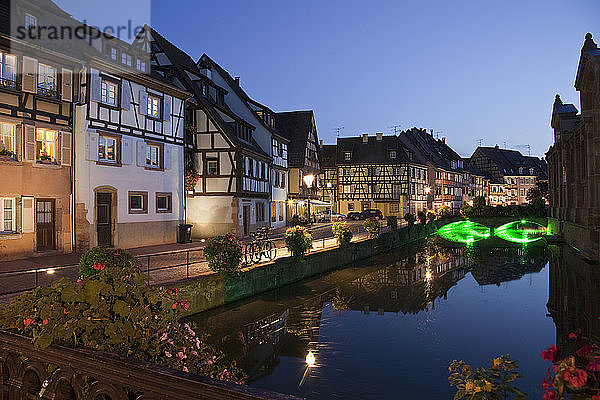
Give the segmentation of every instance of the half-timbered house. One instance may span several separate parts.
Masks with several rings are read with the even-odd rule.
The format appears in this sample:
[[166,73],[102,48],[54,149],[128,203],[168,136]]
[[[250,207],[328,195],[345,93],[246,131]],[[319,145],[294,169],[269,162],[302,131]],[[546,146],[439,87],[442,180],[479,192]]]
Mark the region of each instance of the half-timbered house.
[[69,16],[49,1],[39,0],[30,2],[4,1],[0,3],[0,252],[0,260],[13,259],[51,252],[71,252],[73,243],[71,214],[72,156],[72,112],[73,102],[78,100],[78,94],[74,89],[78,84],[78,72],[81,68],[80,54],[78,50],[60,47],[51,48],[45,36],[18,37],[17,32],[27,32],[29,28],[35,29],[37,25],[52,25],[59,21],[69,20]]
[[[321,165],[318,145],[319,141],[314,114],[312,110],[280,112],[275,115],[275,128],[290,141],[288,152],[289,180],[288,191],[288,212],[289,216],[308,214],[307,202],[309,198],[315,206],[320,196]],[[304,177],[310,175],[315,176],[311,186],[307,187]],[[309,211],[314,214],[315,209]]]
[[322,175],[321,176],[321,200],[326,203],[331,204],[331,211],[339,213],[338,190],[338,177],[337,154],[337,145],[323,145],[321,139],[320,147]]
[[135,247],[176,242],[178,225],[184,221],[184,190],[183,186],[185,101],[189,94],[173,85],[170,77],[151,70],[149,49],[131,45],[117,39],[103,35],[93,46],[99,54],[91,54],[81,75],[81,101],[75,108],[74,128],[75,138],[75,212],[77,248],[81,250],[95,246]]
[[225,100],[229,90],[212,80],[215,69],[208,61],[199,66],[192,58],[149,27],[145,27],[137,41],[139,45],[148,47],[152,54],[152,67],[157,73],[171,76],[177,86],[192,93],[193,97],[187,102],[186,141],[186,169],[188,174],[193,171],[199,175],[199,179],[192,190],[186,195],[186,221],[193,225],[192,236],[203,238],[230,232],[241,235],[247,235],[259,226],[268,226],[270,190],[269,175],[270,156],[258,144],[254,137],[255,126],[233,112]]
[[374,136],[364,134],[360,137],[346,138],[338,138],[336,155],[338,170],[337,178],[338,184],[338,208],[340,213],[358,212],[370,209],[379,209],[384,216],[396,216],[401,219],[408,210],[409,190],[409,159],[402,145],[397,136],[385,136],[381,133]]

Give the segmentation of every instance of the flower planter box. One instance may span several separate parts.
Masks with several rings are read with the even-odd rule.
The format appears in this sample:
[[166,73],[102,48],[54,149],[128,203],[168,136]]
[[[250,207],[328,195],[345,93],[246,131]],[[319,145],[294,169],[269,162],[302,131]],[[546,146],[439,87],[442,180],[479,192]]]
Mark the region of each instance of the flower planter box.
[[0,161],[17,161],[15,160],[14,160],[12,156],[4,155],[0,155]]
[[196,193],[195,192],[194,190],[188,190],[186,191],[187,195],[192,196]]
[[46,164],[50,165],[54,163],[53,162],[52,160],[38,160],[37,162],[41,164]]

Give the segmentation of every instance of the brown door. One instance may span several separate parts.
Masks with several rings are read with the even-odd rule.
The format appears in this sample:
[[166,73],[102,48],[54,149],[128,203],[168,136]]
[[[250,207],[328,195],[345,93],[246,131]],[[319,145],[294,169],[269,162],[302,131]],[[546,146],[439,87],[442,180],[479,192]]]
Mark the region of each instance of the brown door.
[[243,226],[244,236],[248,236],[250,232],[250,206],[244,204],[243,209]]
[[103,247],[108,247],[112,246],[112,220],[111,215],[112,197],[110,193],[97,193],[97,216],[96,220],[97,230],[98,246]]
[[37,251],[46,251],[55,249],[55,214],[54,199],[36,199],[36,237]]

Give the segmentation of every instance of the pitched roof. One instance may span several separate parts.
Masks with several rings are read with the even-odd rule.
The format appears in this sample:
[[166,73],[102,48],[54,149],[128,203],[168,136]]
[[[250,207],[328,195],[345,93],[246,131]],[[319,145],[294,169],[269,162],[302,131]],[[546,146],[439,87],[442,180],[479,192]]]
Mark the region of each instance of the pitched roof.
[[[404,147],[398,137],[393,134],[388,136],[381,136],[379,140],[377,136],[367,136],[367,142],[364,141],[364,137],[338,138],[337,144],[339,156],[337,160],[337,164],[389,164],[408,163],[409,159]],[[344,156],[346,152],[351,152],[350,160],[346,160]],[[396,151],[396,158],[390,158],[390,151]]]
[[460,171],[460,168],[452,168],[452,161],[462,161],[462,157],[459,155],[445,143],[445,139],[436,139],[424,129],[411,128],[412,129],[399,133],[399,137],[403,144],[414,154],[413,157],[423,163],[431,162],[435,167],[447,170],[455,170]]
[[312,129],[313,125],[313,110],[306,110],[304,111],[280,112],[275,114],[275,127],[283,136],[290,140],[288,148],[288,162],[290,166],[300,166],[304,165],[306,153],[306,149],[309,133]]
[[321,148],[321,166],[324,168],[331,168],[337,165],[337,145],[322,145]]
[[530,175],[529,169],[534,168],[534,175],[542,177],[542,178],[547,175],[547,165],[545,161],[536,157],[526,156],[522,155],[519,151],[506,149],[502,149],[497,146],[495,147],[478,147],[474,152],[480,152],[498,167],[504,176],[509,175],[513,176],[518,175]]

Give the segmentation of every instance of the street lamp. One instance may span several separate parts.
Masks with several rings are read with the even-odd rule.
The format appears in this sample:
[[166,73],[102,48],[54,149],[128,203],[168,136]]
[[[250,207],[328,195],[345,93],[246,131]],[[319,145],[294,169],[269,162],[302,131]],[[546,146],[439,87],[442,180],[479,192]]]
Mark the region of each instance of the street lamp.
[[304,182],[307,187],[309,191],[308,196],[308,215],[309,227],[311,222],[310,203],[310,190],[314,181],[315,177],[313,174],[308,174],[303,177]]

